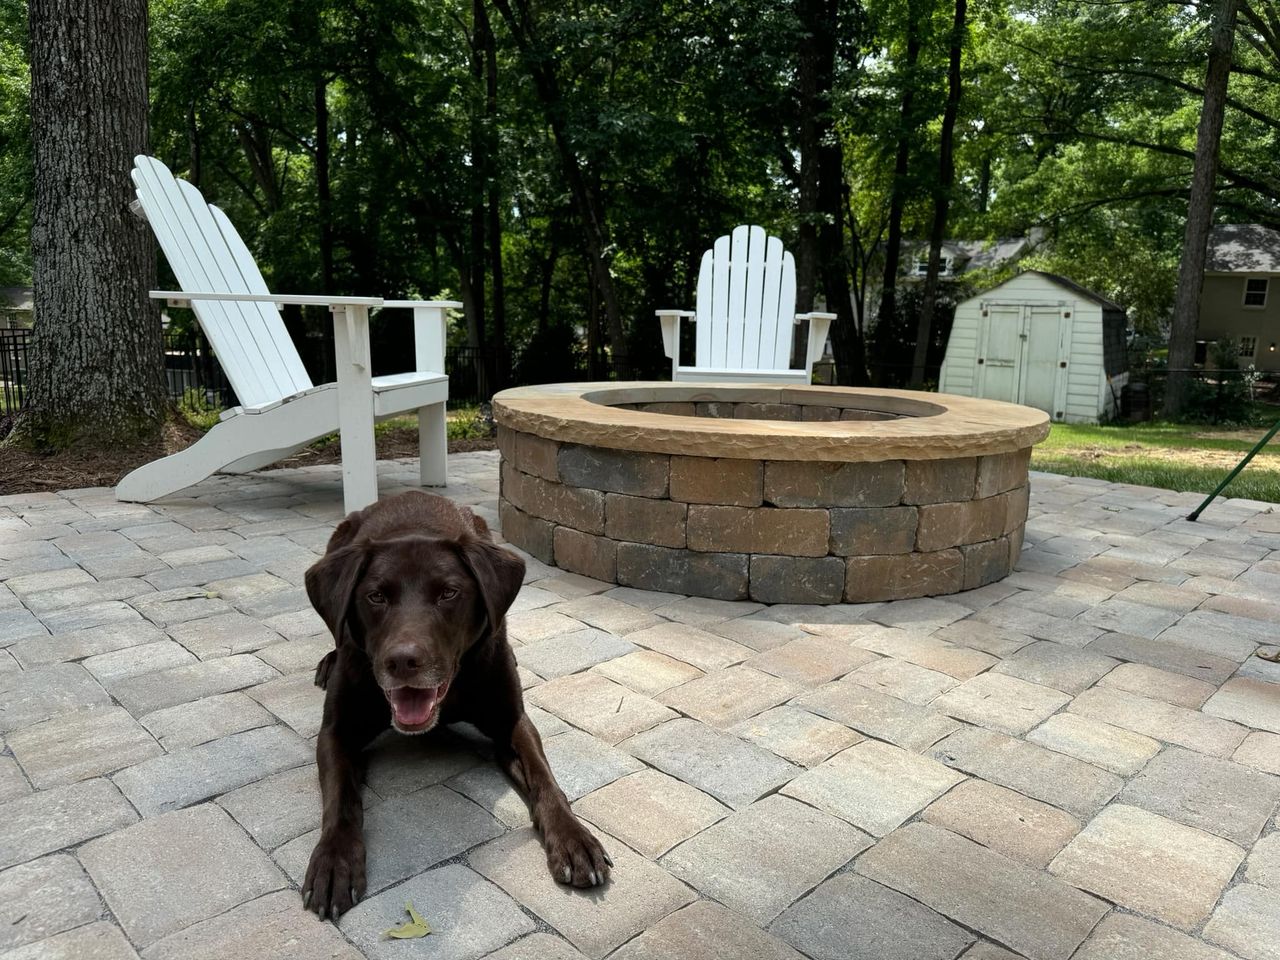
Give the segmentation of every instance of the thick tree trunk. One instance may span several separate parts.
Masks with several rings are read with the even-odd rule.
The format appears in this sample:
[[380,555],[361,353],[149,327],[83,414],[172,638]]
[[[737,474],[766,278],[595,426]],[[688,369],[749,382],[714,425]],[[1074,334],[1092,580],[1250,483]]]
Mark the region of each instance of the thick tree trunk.
[[319,247],[321,262],[321,275],[322,293],[332,293],[334,274],[334,241],[330,162],[330,117],[327,100],[327,81],[319,75],[314,83],[314,98],[316,133],[315,166],[319,228]]
[[146,0],[32,0],[29,7],[32,114],[35,168],[35,198],[32,244],[34,261],[35,317],[27,409],[13,433],[15,441],[54,449],[89,437],[97,444],[130,442],[157,433],[167,411],[159,315],[147,296],[155,274],[154,250],[147,224],[130,214],[132,157],[148,150],[148,12]]
[[486,177],[488,166],[488,139],[484,130],[483,93],[485,82],[485,60],[481,34],[488,23],[483,0],[473,0],[470,63],[472,86],[470,114],[469,219],[469,239],[466,250],[469,298],[464,297],[464,311],[467,323],[469,344],[480,358],[481,379],[479,390],[482,397],[487,399],[493,392],[494,359],[488,345],[486,321],[487,272],[485,235],[486,217]]
[[476,3],[478,42],[484,50],[486,82],[485,111],[487,201],[489,254],[492,289],[493,350],[495,355],[495,391],[506,387],[510,371],[510,355],[506,329],[505,279],[503,264],[502,235],[502,200],[498,177],[499,158],[498,119],[498,72],[496,58],[496,40],[483,2]]
[[1164,415],[1172,417],[1180,413],[1184,406],[1193,363],[1201,294],[1212,215],[1214,187],[1239,0],[1220,0],[1213,29],[1204,89],[1204,101],[1199,125],[1188,207],[1187,222],[1177,284],[1168,358],[1169,372],[1164,402]]
[[941,129],[939,153],[939,176],[934,192],[934,216],[931,228],[927,271],[921,301],[910,386],[917,389],[923,385],[932,337],[941,265],[941,250],[948,220],[949,205],[955,177],[954,156],[954,132],[962,90],[961,63],[967,8],[966,0],[955,0],[954,17],[949,56],[948,93]]
[[[913,104],[915,83],[915,70],[920,50],[920,36],[918,24],[914,12],[908,18],[906,55],[901,73],[903,86],[901,97],[900,119],[888,224],[881,300],[876,323],[893,323],[897,309],[896,298],[902,235],[901,227],[908,190],[907,176],[909,168],[910,149],[914,134]],[[876,362],[883,362],[883,357],[878,357]]]

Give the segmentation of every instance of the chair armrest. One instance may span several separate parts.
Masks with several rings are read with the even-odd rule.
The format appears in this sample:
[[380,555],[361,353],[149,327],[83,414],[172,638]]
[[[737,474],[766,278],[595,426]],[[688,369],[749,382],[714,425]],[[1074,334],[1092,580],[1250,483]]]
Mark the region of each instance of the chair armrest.
[[679,326],[680,320],[684,318],[692,318],[696,315],[693,311],[670,310],[659,310],[654,312],[660,321],[662,330],[664,353],[667,357],[672,358],[678,362]]
[[810,321],[818,319],[825,320],[829,322],[837,318],[837,314],[826,312],[811,312],[803,314],[797,314],[794,321],[797,325],[804,321]]
[[380,298],[320,295],[293,295],[257,294],[234,292],[196,292],[153,290],[149,292],[150,299],[162,299],[170,301],[170,305],[185,306],[191,301],[228,301],[272,303],[278,305],[307,305],[337,307],[358,306],[372,308],[384,305],[384,301]]
[[445,309],[463,309],[463,302],[456,301],[434,300],[430,301],[408,300],[384,300],[381,305],[384,308],[408,308],[431,307]]
[[463,303],[455,301],[421,301],[397,300],[383,302],[382,308],[412,308],[414,318],[415,369],[419,372],[445,373],[445,350],[446,336],[445,311],[451,309],[462,309]]
[[805,370],[811,374],[813,364],[821,359],[831,323],[836,319],[837,314],[826,312],[809,312],[811,313],[796,315],[796,324],[806,320],[809,324],[809,331],[806,355]]

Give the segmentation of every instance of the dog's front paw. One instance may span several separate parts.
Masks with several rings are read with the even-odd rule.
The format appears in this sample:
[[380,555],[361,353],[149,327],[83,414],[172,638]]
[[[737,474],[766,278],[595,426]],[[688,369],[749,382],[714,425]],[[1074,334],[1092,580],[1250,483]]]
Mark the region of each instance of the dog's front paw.
[[322,837],[312,854],[302,889],[304,907],[315,911],[321,920],[330,918],[335,920],[359,901],[366,892],[365,849],[362,837]]
[[609,878],[612,861],[597,838],[571,814],[544,831],[544,841],[549,869],[553,877],[559,882],[579,888],[588,888],[605,884]]

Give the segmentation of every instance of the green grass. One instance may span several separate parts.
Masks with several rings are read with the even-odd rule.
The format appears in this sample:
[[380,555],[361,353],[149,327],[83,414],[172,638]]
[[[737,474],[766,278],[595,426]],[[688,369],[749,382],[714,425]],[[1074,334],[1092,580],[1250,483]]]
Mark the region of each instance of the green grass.
[[[1156,422],[1129,426],[1054,424],[1049,437],[1033,451],[1032,469],[1074,476],[1082,476],[1181,491],[1210,493],[1265,432],[1264,428],[1222,430],[1204,426]],[[1223,495],[1280,503],[1280,445],[1272,441],[1224,491]]]

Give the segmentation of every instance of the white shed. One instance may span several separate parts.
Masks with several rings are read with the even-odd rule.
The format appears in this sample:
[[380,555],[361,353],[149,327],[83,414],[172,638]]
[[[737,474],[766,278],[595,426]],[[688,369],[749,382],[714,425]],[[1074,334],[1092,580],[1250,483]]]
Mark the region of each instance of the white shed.
[[1046,411],[1054,421],[1094,423],[1118,411],[1120,393],[1128,378],[1125,350],[1126,315],[1121,307],[1063,277],[1032,270],[958,304],[940,376],[940,392],[1020,403]]

